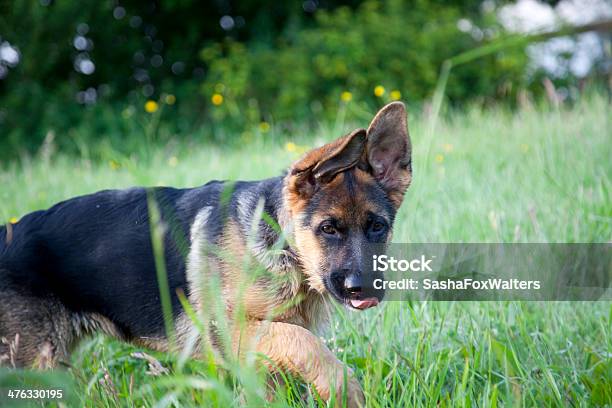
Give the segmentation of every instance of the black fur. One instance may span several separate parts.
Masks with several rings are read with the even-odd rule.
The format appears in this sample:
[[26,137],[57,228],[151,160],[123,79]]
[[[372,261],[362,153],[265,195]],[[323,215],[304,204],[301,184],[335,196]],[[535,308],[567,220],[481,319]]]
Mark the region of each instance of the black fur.
[[[12,290],[42,299],[52,297],[57,299],[73,312],[99,313],[112,321],[127,338],[165,335],[151,240],[147,195],[151,194],[157,203],[167,230],[164,241],[166,265],[174,315],[178,314],[181,308],[176,292],[179,288],[188,295],[186,276],[186,258],[190,245],[190,228],[198,212],[205,207],[212,207],[206,227],[208,237],[221,237],[226,216],[239,219],[239,205],[246,206],[251,214],[262,196],[265,201],[264,210],[275,219],[282,192],[282,177],[255,182],[240,182],[235,184],[213,181],[201,187],[190,189],[156,188],[152,189],[136,188],[125,190],[108,190],[64,201],[47,210],[30,213],[12,227],[12,240],[8,244],[6,227],[0,228],[0,291]],[[277,239],[273,230],[267,229],[269,236],[263,237],[268,247]],[[246,197],[252,197],[252,203],[239,203]]]

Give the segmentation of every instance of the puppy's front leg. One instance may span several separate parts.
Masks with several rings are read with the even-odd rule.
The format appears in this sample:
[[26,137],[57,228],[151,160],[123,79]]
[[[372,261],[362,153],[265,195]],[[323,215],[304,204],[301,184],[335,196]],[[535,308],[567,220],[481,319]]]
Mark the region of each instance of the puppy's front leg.
[[249,345],[242,341],[241,348],[246,345],[252,348],[249,348],[265,355],[277,366],[298,376],[308,383],[312,384],[322,398],[329,399],[334,392],[338,407],[342,406],[344,385],[346,382],[346,391],[347,407],[365,407],[363,392],[359,383],[353,376],[352,370],[339,361],[320,339],[303,327],[292,324],[280,322],[264,322],[258,321],[249,323],[245,333],[240,337],[248,339]]

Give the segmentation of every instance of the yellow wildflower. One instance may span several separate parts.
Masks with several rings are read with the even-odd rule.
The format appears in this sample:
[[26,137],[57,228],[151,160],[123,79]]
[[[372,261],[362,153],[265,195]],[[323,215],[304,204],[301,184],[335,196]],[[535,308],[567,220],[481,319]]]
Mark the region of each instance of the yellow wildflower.
[[118,162],[114,160],[110,160],[109,163],[110,168],[113,170],[117,170],[122,166]]
[[285,145],[285,149],[289,152],[296,152],[297,150],[297,146],[295,143],[291,142],[287,142]]
[[343,102],[350,102],[352,99],[352,93],[348,91],[343,91],[345,92],[342,92],[340,97]]
[[385,88],[383,86],[379,85],[374,88],[374,95],[378,97],[382,97],[383,96],[385,92]]
[[259,128],[261,132],[265,133],[269,131],[270,129],[270,125],[268,122],[264,121],[263,121],[259,124]]
[[176,167],[178,164],[178,158],[175,156],[173,156],[168,159],[168,165],[172,167]]
[[444,156],[441,154],[437,154],[435,157],[435,161],[438,163],[442,163],[444,160]]
[[165,100],[164,98],[166,104],[170,105],[174,105],[176,101],[176,96],[172,94],[168,94],[167,96],[166,94]]
[[224,99],[223,95],[219,94],[220,93],[215,93],[214,95],[213,93],[211,100],[214,105],[217,106],[221,105],[223,103]]
[[394,90],[390,92],[390,96],[392,100],[396,101],[401,99],[401,92],[398,90]]
[[145,111],[149,113],[153,113],[157,111],[159,108],[159,106],[157,102],[152,100],[148,100],[145,104],[144,107]]
[[16,217],[11,217],[9,220],[10,223],[12,224],[16,224],[18,222],[18,218]]

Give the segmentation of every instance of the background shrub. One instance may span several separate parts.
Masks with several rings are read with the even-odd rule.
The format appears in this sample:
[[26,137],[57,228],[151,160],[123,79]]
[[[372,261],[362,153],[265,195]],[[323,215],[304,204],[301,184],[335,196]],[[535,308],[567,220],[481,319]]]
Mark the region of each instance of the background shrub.
[[[144,139],[166,141],[197,134],[221,143],[268,128],[271,123],[290,133],[294,128],[338,117],[351,120],[391,99],[402,99],[413,105],[412,110],[427,106],[444,60],[463,52],[502,39],[508,35],[498,22],[496,8],[506,3],[459,0],[450,1],[398,0],[308,0],[301,2],[271,2],[259,0],[200,2],[194,0],[73,2],[10,0],[0,0],[0,45],[7,44],[19,52],[19,64],[0,65],[0,158],[36,150],[50,133],[61,150],[78,150],[99,140],[124,148],[143,140],[124,140],[136,128]],[[526,50],[517,46],[454,68],[445,96],[454,105],[500,103],[514,104],[519,91],[542,92],[541,75],[529,71]],[[156,102],[163,112],[148,112],[143,108],[148,100]],[[158,131],[150,131],[151,113],[157,114]],[[556,82],[568,83],[568,78],[555,78]]]

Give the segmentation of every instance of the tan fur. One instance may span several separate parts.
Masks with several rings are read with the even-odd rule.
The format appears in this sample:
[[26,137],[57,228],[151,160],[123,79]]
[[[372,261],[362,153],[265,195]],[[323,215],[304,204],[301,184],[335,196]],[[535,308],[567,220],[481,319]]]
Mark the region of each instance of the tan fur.
[[[225,229],[220,251],[230,257],[221,255],[219,261],[207,262],[209,266],[214,263],[217,268],[214,272],[221,276],[222,294],[226,304],[227,318],[232,319],[237,302],[241,302],[247,315],[246,332],[240,332],[236,324],[233,339],[234,352],[241,350],[253,350],[264,354],[274,362],[274,366],[267,365],[273,372],[277,368],[287,370],[313,385],[322,398],[328,399],[333,394],[337,396],[337,402],[341,401],[343,386],[346,382],[349,407],[363,406],[363,393],[351,370],[344,366],[310,330],[315,330],[323,325],[330,318],[329,301],[322,288],[313,291],[312,282],[304,280],[299,270],[290,271],[289,276],[280,276],[275,284],[270,284],[272,277],[264,275],[260,276],[248,274],[249,269],[243,266],[255,263],[251,258],[237,224],[230,220]],[[140,339],[141,344],[157,349],[164,348],[165,344],[161,339]],[[194,306],[199,307],[201,295],[193,295],[191,299]],[[196,293],[198,289],[192,287],[192,293]],[[212,271],[199,271],[204,274]]]
[[291,167],[290,175],[286,180],[285,190],[287,207],[294,217],[303,210],[305,203],[304,198],[313,194],[313,188],[309,180],[327,179],[342,171],[354,166],[361,157],[365,142],[365,130],[357,129],[351,133],[323,146],[312,150],[307,153]]
[[[282,322],[270,322],[254,321],[249,324],[244,332],[234,336],[234,350],[253,350],[266,356],[264,363],[273,371],[279,368],[300,376],[307,382],[312,384],[322,398],[329,399],[333,394],[336,399],[336,406],[343,406],[342,401],[345,394],[348,407],[365,407],[365,399],[359,383],[354,377],[352,370],[339,361],[324,344],[321,340],[304,327],[294,324]],[[244,339],[241,344],[238,339]]]
[[300,248],[302,265],[310,287],[319,293],[325,293],[325,288],[321,277],[318,272],[320,263],[323,257],[323,253],[317,240],[311,230],[307,228],[300,227],[295,230],[295,240],[296,246]]

